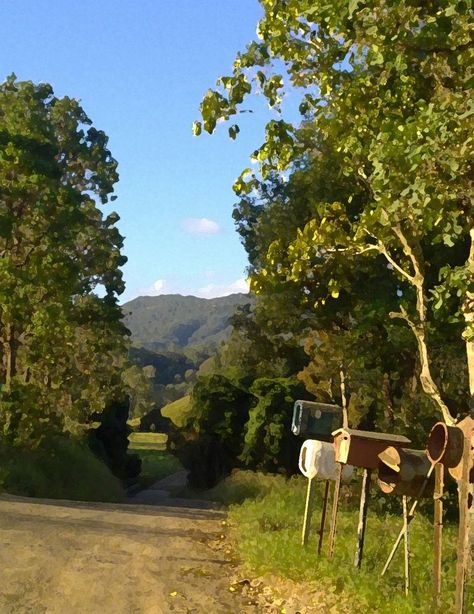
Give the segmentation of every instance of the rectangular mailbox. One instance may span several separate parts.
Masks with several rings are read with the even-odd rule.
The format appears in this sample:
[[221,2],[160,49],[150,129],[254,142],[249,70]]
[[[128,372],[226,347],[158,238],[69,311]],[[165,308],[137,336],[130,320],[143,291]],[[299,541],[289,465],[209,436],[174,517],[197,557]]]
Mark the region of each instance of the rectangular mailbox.
[[341,428],[333,432],[335,451],[335,461],[345,464],[349,464],[356,467],[368,469],[377,469],[380,462],[379,454],[390,446],[397,448],[405,447],[411,443],[409,439],[403,436],[390,434]]
[[292,434],[305,436],[315,440],[333,442],[332,432],[342,426],[342,409],[337,405],[328,404],[301,400],[297,400],[294,405],[292,425]]

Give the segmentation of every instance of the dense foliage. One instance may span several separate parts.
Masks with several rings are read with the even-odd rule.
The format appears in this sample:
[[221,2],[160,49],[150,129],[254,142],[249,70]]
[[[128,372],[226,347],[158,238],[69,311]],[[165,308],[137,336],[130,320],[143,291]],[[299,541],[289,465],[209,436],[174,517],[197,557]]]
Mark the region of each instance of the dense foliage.
[[[283,308],[280,333],[294,333],[306,341],[312,363],[301,376],[315,392],[334,398],[341,370],[347,372],[352,392],[353,424],[364,418],[377,426],[402,418],[406,428],[416,428],[424,420],[434,421],[436,409],[448,423],[466,412],[474,390],[473,321],[474,273],[472,185],[472,53],[472,18],[469,2],[426,2],[262,0],[263,16],[257,28],[257,37],[235,60],[232,75],[219,78],[217,90],[207,92],[201,106],[203,123],[195,122],[195,132],[213,132],[219,120],[237,115],[250,93],[261,93],[278,112],[285,94],[300,96],[301,124],[291,124],[281,119],[268,122],[265,142],[251,157],[258,167],[246,169],[233,187],[242,199],[234,215],[249,255],[253,290],[264,297],[262,311],[270,304],[297,305],[296,313]],[[416,379],[432,405],[420,402]],[[229,127],[230,136],[235,139],[239,127]],[[302,324],[295,326],[295,314]]]
[[124,321],[132,333],[134,344],[159,354],[171,352],[184,354],[194,363],[198,364],[213,353],[228,336],[230,332],[229,320],[237,307],[248,303],[253,300],[243,293],[212,299],[207,299],[191,296],[169,295],[139,297],[123,305]]
[[107,135],[95,128],[77,101],[66,97],[57,99],[49,85],[17,82],[13,75],[0,85],[0,341],[2,352],[0,364],[0,429],[5,440],[14,444],[25,442],[32,445],[54,432],[79,432],[93,414],[101,411],[123,386],[121,375],[126,363],[126,330],[116,298],[124,289],[120,267],[127,260],[121,253],[122,239],[116,227],[117,214],[103,215],[101,207],[114,198],[111,194],[117,178],[117,164],[107,147]]
[[190,485],[200,488],[211,487],[228,474],[232,468],[239,464],[238,458],[242,450],[244,427],[248,419],[251,402],[251,395],[245,388],[221,375],[214,375],[200,378],[194,386],[192,394],[193,411],[183,428],[170,435],[171,445],[184,467],[190,471],[189,478]]

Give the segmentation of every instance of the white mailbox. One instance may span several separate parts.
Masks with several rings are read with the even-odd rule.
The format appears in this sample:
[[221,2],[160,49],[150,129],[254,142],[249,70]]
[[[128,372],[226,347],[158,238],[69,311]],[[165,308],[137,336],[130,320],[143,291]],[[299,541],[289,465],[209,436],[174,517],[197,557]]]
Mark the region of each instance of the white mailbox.
[[[337,467],[335,459],[335,451],[334,444],[310,439],[304,442],[300,451],[299,464],[299,468],[302,474],[307,478],[311,480],[315,478],[322,480],[335,480]],[[349,481],[353,473],[353,467],[346,464],[343,468],[342,477],[344,481]]]

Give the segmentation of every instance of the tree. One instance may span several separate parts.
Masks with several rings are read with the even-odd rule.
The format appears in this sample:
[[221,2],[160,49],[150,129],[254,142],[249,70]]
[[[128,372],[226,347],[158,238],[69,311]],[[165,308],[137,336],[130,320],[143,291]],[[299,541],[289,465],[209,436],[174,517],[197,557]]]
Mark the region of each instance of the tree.
[[127,259],[120,253],[123,241],[115,225],[119,216],[113,212],[104,218],[100,207],[112,199],[113,187],[118,178],[115,161],[107,147],[107,135],[95,128],[77,101],[68,97],[56,98],[50,85],[19,82],[12,75],[0,87],[0,343],[3,351],[0,367],[0,420],[3,433],[11,442],[38,442],[45,433],[56,430],[75,432],[96,412],[100,412],[122,387],[121,372],[126,363],[127,331],[122,323],[117,297],[124,289],[120,267]]
[[132,430],[128,425],[130,399],[123,396],[109,401],[103,412],[94,417],[101,423],[89,432],[89,446],[96,456],[102,460],[110,469],[114,475],[126,483],[130,480],[133,481],[139,475],[141,468],[141,458],[136,454],[127,454],[129,442],[128,437]]
[[298,453],[301,442],[291,433],[291,426],[294,401],[308,396],[303,387],[297,380],[289,378],[260,378],[255,380],[250,388],[250,392],[256,399],[256,403],[251,407],[248,420],[245,426],[245,437],[241,458],[247,466],[275,472],[282,469],[291,475],[297,472]]
[[242,451],[244,427],[248,419],[250,406],[254,397],[238,383],[218,374],[198,378],[191,394],[193,409],[184,428],[171,433],[170,440],[180,460],[189,471],[189,481],[192,486],[200,488],[208,488],[213,486],[221,479],[230,473],[231,469],[240,465],[239,456]]
[[[295,169],[329,153],[352,188],[340,199],[325,198],[315,203],[314,216],[301,228],[286,252],[278,239],[269,246],[265,259],[253,277],[253,288],[261,292],[282,281],[309,284],[316,274],[321,300],[342,298],[347,287],[347,271],[370,259],[383,260],[399,286],[399,308],[390,312],[392,318],[405,320],[417,343],[421,386],[449,425],[455,420],[433,375],[430,345],[430,329],[436,319],[464,341],[467,350],[470,396],[474,395],[473,210],[470,199],[472,191],[472,142],[470,118],[474,110],[469,92],[472,60],[471,21],[468,3],[449,0],[442,2],[316,2],[308,0],[262,0],[264,15],[257,28],[259,40],[249,44],[245,52],[237,56],[232,75],[219,78],[220,89],[206,93],[201,106],[204,129],[212,133],[218,121],[237,114],[249,93],[259,91],[278,110],[285,89],[301,95],[300,110],[304,120],[301,130],[281,119],[268,122],[265,142],[252,158],[259,163],[259,173],[246,169],[234,186],[238,193],[255,194],[272,173]],[[328,260],[333,262],[334,274],[328,278],[306,264],[317,260],[323,268]],[[286,73],[276,73],[273,68],[284,65]],[[230,137],[235,137],[238,128],[230,126]],[[195,134],[201,131],[201,123],[195,123]]]

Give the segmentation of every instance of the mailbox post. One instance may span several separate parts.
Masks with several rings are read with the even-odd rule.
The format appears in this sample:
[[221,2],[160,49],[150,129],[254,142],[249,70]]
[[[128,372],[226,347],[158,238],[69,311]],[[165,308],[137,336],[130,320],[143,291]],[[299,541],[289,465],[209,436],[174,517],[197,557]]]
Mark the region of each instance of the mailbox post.
[[[371,476],[372,470],[378,468],[380,462],[379,455],[388,447],[399,448],[410,443],[409,439],[403,436],[345,428],[340,428],[333,433],[334,438],[335,454],[336,461],[342,464],[349,464],[363,469],[364,471],[360,501],[358,531],[357,549],[354,563],[356,567],[360,568],[362,560],[367,518],[368,501],[370,492]],[[336,509],[334,515],[338,514]]]
[[[297,400],[294,405],[292,428],[293,435],[310,437],[314,441],[333,443],[332,432],[343,425],[343,409],[337,405],[301,400]],[[333,499],[333,521],[331,526],[329,558],[332,556],[335,530],[334,505],[337,506],[342,475],[342,468],[337,463]],[[329,494],[329,482],[326,481],[318,549],[318,554],[321,551],[327,505]],[[306,533],[309,529],[309,511],[305,511],[305,520],[303,528],[303,544],[307,539]],[[310,508],[312,496],[312,485],[310,480],[308,487],[306,510]]]
[[[323,501],[319,534],[318,555],[321,552],[324,534],[326,516],[327,504],[329,496],[329,482],[335,480],[337,475],[337,466],[334,459],[335,454],[333,445],[329,443],[311,439],[305,441],[301,447],[299,461],[299,467],[302,474],[308,479],[308,483],[304,517],[302,535],[302,546],[307,545],[310,527],[312,508],[312,502],[314,494],[314,479],[325,480],[325,491]],[[353,467],[345,466],[343,475],[344,479],[349,480],[352,475]]]

